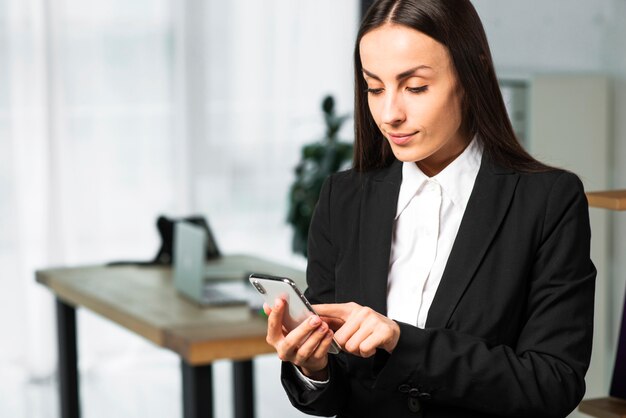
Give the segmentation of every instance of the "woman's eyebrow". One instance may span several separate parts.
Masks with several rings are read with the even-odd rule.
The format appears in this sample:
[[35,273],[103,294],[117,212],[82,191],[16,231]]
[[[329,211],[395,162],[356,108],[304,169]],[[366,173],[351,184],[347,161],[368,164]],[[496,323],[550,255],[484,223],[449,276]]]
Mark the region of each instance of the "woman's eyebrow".
[[[427,70],[432,70],[432,68],[426,65],[421,65],[402,72],[397,75],[395,80],[400,81],[414,75],[414,73],[420,70],[429,69]],[[369,77],[381,81],[380,77],[362,67],[362,71]]]

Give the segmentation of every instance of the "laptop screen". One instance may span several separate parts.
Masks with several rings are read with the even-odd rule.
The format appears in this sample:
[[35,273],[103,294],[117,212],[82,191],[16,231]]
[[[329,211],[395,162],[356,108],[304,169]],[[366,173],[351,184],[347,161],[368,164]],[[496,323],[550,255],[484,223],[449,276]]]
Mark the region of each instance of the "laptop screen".
[[204,229],[198,226],[185,222],[176,222],[174,229],[173,275],[175,288],[183,294],[195,300],[201,300],[204,286],[204,282],[203,278],[205,266],[205,256],[206,234]]

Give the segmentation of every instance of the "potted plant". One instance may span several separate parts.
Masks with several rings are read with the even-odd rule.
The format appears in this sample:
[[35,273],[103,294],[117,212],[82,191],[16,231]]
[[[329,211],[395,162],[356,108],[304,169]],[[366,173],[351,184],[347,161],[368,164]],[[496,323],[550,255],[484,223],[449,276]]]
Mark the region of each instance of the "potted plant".
[[322,108],[326,129],[326,134],[321,140],[314,143],[305,145],[302,150],[301,159],[295,169],[296,178],[289,191],[289,207],[287,219],[294,229],[292,244],[292,250],[307,257],[307,241],[309,226],[314,209],[317,203],[323,182],[331,174],[338,171],[351,162],[353,151],[353,143],[341,142],[338,138],[338,133],[343,123],[350,117],[346,114],[338,116],[335,111],[335,102],[333,96],[326,96],[322,102]]

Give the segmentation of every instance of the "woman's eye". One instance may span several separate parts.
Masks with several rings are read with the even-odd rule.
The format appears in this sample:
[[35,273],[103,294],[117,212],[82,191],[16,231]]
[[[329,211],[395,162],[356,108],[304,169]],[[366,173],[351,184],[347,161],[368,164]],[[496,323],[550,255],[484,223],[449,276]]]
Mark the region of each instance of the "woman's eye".
[[383,89],[381,88],[368,88],[367,87],[366,92],[370,94],[377,95],[381,93],[382,93]]
[[428,90],[428,85],[424,85],[426,86],[414,87],[407,87],[407,90],[412,93],[422,93]]

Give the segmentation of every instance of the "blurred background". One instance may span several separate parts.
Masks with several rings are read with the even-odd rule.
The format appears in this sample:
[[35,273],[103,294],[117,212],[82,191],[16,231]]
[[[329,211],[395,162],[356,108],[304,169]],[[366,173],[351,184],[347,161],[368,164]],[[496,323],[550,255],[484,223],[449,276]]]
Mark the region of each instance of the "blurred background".
[[[325,95],[333,95],[338,113],[352,113],[352,50],[363,6],[371,1],[345,0],[108,0],[0,0],[0,416],[15,418],[58,418],[56,343],[53,295],[33,280],[36,268],[96,264],[114,260],[150,260],[160,245],[154,223],[158,215],[206,215],[223,253],[249,253],[304,269],[306,261],[291,250],[292,229],[286,222],[289,190],[303,145],[322,139],[325,127],[320,105]],[[626,2],[622,0],[473,0],[485,26],[511,117],[523,142],[535,156],[579,173],[589,191],[626,187]],[[77,323],[83,417],[181,417],[181,387],[178,357],[91,313],[79,309]],[[599,269],[594,357],[588,380],[588,396],[607,395],[626,276],[626,216],[592,208],[594,259]],[[255,359],[257,414],[261,418],[304,416],[292,408],[278,383],[279,361],[271,355]],[[231,417],[230,366],[219,361],[214,370],[217,417]],[[349,120],[337,135],[345,142],[352,141],[352,124]]]

